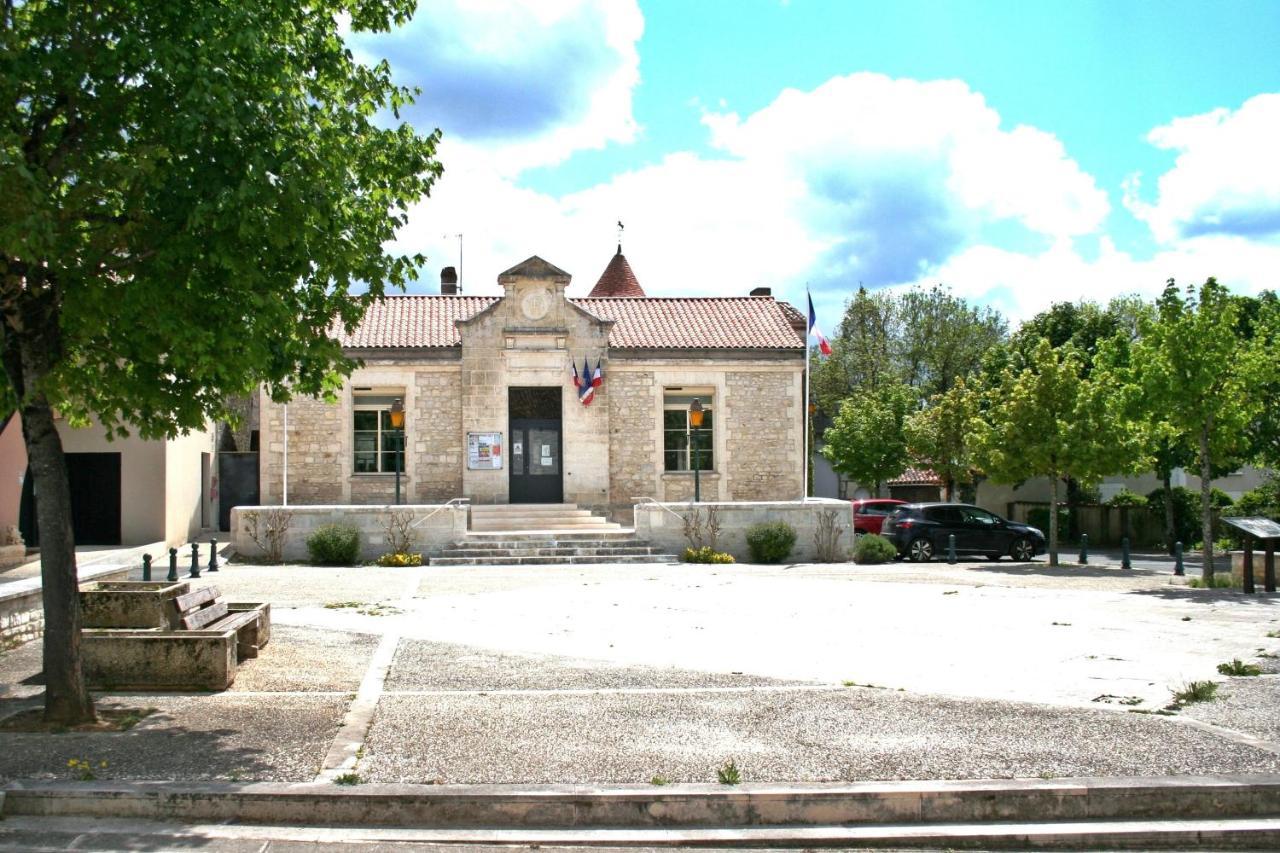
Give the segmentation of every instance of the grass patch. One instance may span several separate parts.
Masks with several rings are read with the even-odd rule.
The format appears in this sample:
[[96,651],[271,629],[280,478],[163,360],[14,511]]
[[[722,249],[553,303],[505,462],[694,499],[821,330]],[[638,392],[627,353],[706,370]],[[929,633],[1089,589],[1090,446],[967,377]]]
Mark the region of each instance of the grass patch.
[[1257,665],[1245,663],[1238,659],[1233,659],[1232,661],[1218,665],[1217,670],[1220,674],[1239,677],[1252,676],[1257,676],[1261,675],[1261,668]]
[[1273,630],[1267,632],[1266,637],[1271,638],[1280,638],[1280,630]]
[[722,767],[717,769],[717,779],[720,784],[725,785],[736,785],[741,783],[741,773],[733,758],[730,758]]
[[671,784],[670,780],[660,775],[655,775],[650,779],[650,784],[657,786],[665,786]]
[[334,778],[334,784],[348,786],[361,784],[362,780],[358,773],[352,772],[347,772]]
[[403,613],[402,609],[387,604],[352,601],[340,601],[338,602],[329,602],[322,605],[327,609],[355,609],[358,614],[368,616],[376,616],[393,615]]
[[97,732],[119,732],[128,731],[145,718],[157,712],[155,707],[145,708],[97,708],[97,721],[70,727],[59,724],[51,724],[44,721],[44,708],[32,708],[9,717],[0,724],[0,731],[9,732],[61,734],[71,731],[86,733]]
[[1173,707],[1178,708],[1195,703],[1215,701],[1219,685],[1216,681],[1191,681],[1186,683],[1181,690],[1173,692]]
[[1212,584],[1207,583],[1203,577],[1197,578],[1194,577],[1189,579],[1188,586],[1194,588],[1205,588],[1228,589],[1236,587],[1230,574],[1223,574],[1215,573],[1212,578]]

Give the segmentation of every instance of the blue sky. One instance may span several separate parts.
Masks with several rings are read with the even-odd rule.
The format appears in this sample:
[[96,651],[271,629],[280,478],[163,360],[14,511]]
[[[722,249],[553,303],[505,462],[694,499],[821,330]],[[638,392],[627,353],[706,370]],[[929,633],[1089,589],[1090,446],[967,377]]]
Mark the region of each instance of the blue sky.
[[445,176],[399,236],[398,248],[428,254],[419,290],[433,293],[441,266],[458,263],[458,233],[462,233],[464,291],[494,293],[496,274],[535,252],[575,275],[569,293],[586,294],[613,252],[617,219],[625,222],[624,251],[649,295],[738,295],[764,284],[797,303],[811,286],[826,328],[834,328],[844,299],[859,283],[878,288],[938,283],[1020,320],[1058,300],[1157,293],[1169,276],[1190,282],[1213,274],[1241,293],[1280,286],[1280,3],[1076,2],[626,2],[622,0],[431,0],[395,34],[348,37],[362,58],[389,58],[398,80],[424,90],[408,117],[418,126],[442,128]]

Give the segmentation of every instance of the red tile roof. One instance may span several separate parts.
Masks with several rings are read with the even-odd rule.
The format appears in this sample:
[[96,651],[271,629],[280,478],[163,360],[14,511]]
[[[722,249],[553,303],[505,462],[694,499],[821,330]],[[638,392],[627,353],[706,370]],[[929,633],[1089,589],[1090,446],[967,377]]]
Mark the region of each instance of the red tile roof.
[[936,473],[927,468],[907,468],[900,477],[888,481],[887,485],[939,485],[944,485]]
[[616,255],[612,257],[595,286],[589,294],[589,298],[616,297],[644,297],[645,295],[619,245]]
[[[614,321],[609,346],[622,349],[776,349],[803,350],[804,342],[790,322],[795,309],[770,297],[687,298],[610,298],[569,299],[573,304],[602,319]],[[351,334],[339,336],[343,347],[360,349],[442,347],[460,346],[461,341],[454,321],[468,319],[498,301],[498,296],[388,296],[370,306],[360,327]]]

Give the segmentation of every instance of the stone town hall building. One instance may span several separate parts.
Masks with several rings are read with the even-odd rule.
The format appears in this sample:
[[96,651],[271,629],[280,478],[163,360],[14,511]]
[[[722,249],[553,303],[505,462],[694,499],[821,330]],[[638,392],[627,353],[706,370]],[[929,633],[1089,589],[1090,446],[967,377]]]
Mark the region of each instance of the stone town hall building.
[[[444,275],[441,295],[388,296],[370,307],[360,327],[342,339],[345,352],[362,360],[334,403],[304,397],[282,406],[261,398],[261,504],[293,504],[387,504],[393,500],[397,450],[403,444],[401,485],[404,503],[432,504],[463,496],[475,503],[573,503],[627,520],[637,497],[687,501],[693,494],[693,466],[698,465],[703,500],[791,500],[801,495],[805,319],[762,287],[738,298],[647,298],[620,249],[587,297],[569,296],[570,275],[535,256],[499,275],[501,297],[459,295]],[[572,373],[598,364],[604,377],[589,405],[580,404]],[[398,398],[406,411],[403,435],[391,429],[390,410]],[[701,429],[691,430],[687,412],[695,397],[706,411]]]

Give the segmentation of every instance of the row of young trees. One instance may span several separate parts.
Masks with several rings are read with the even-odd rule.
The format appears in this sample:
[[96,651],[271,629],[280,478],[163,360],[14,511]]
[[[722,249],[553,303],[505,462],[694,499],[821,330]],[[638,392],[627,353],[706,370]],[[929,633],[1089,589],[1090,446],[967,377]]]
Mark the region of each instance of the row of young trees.
[[[1155,471],[1162,480],[1168,543],[1173,541],[1171,478],[1175,468],[1190,468],[1200,475],[1204,573],[1211,580],[1214,570],[1210,480],[1247,462],[1280,467],[1280,409],[1273,404],[1280,392],[1280,300],[1270,291],[1256,297],[1236,296],[1212,278],[1199,287],[1178,288],[1172,280],[1154,303],[1127,296],[1105,305],[1061,302],[1010,333],[998,313],[972,307],[941,288],[899,294],[858,292],[848,303],[829,360],[813,365],[814,396],[823,411],[834,414],[822,451],[837,471],[861,483],[879,485],[915,464],[933,469],[953,500],[957,488],[986,479],[1014,484],[1035,477],[1049,478],[1052,505],[1058,505],[1061,486],[1079,490],[1109,475]],[[1058,564],[1058,512],[1049,512],[1050,564]]]

